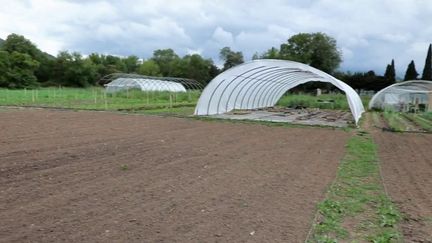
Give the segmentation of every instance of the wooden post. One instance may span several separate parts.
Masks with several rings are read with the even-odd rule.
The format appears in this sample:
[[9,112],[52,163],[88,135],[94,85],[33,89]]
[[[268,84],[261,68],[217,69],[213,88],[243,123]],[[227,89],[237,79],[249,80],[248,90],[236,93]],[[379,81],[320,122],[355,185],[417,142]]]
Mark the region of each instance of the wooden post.
[[105,106],[105,110],[108,110],[107,95],[106,91],[105,89],[104,94]]
[[94,100],[94,104],[97,104],[97,90],[95,89],[93,89]]
[[172,108],[172,96],[171,92],[169,96],[170,100],[169,98],[170,102],[170,108]]

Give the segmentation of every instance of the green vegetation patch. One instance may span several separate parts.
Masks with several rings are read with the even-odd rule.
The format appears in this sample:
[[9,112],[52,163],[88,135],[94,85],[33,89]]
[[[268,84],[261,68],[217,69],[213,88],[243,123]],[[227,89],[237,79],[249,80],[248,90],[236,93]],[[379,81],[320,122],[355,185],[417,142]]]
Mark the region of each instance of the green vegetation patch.
[[424,130],[430,132],[432,132],[432,120],[429,120],[425,117],[421,115],[417,114],[412,114],[404,113],[403,116],[407,119],[413,122]]
[[[317,108],[324,109],[332,109],[345,110],[349,110],[349,106],[347,100],[346,94],[324,94],[319,96],[315,96],[308,94],[286,94],[277,102],[276,106],[297,107]],[[369,101],[370,97],[362,96],[362,100],[365,107]]]
[[383,112],[383,116],[386,121],[388,125],[391,130],[397,132],[401,132],[406,131],[406,126],[402,119],[404,119],[399,112],[388,111],[384,111],[386,112]]
[[429,112],[421,114],[422,117],[430,121],[432,121],[432,112]]
[[313,226],[312,233],[309,238],[309,242],[336,242],[340,241],[349,242],[397,242],[401,241],[401,235],[398,230],[397,225],[401,218],[400,214],[386,194],[382,184],[377,156],[377,148],[370,135],[363,131],[360,131],[349,140],[347,146],[347,153],[340,165],[336,179],[329,189],[325,200],[318,205],[318,216]]
[[157,113],[158,110],[162,113],[175,113],[178,109],[184,114],[184,110],[191,111],[189,115],[193,114],[193,110],[201,93],[200,91],[193,91],[173,93],[174,92],[144,92],[140,90],[133,89],[112,93],[105,93],[105,89],[100,87],[94,87],[90,88],[61,88],[25,89],[18,90],[0,89],[0,105],[7,106],[25,106],[63,108],[69,109],[92,110],[127,111],[140,111]]

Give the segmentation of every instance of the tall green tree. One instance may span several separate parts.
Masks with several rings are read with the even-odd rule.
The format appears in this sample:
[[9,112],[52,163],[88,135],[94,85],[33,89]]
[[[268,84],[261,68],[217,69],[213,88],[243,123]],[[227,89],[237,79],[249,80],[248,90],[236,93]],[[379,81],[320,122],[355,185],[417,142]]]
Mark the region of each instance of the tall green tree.
[[426,58],[425,63],[425,64],[422,75],[422,80],[432,80],[432,52],[431,47],[432,49],[432,44],[430,44],[428,49]]
[[244,63],[244,60],[243,53],[239,51],[239,52],[232,51],[229,47],[225,47],[220,50],[220,59],[224,61],[224,65],[223,70],[226,70],[242,63]]
[[279,59],[280,56],[279,51],[277,48],[273,47],[272,47],[259,57],[262,59]]
[[35,70],[39,67],[39,62],[33,59],[30,55],[23,53],[18,52],[14,51],[9,54],[9,59],[10,65],[9,72],[7,76],[8,80],[8,88],[17,88],[34,87],[38,86],[37,79],[34,74]]
[[161,74],[159,66],[155,61],[151,60],[146,60],[139,66],[138,71],[139,74],[149,76],[161,76]]
[[131,55],[122,60],[123,61],[125,65],[127,74],[128,73],[136,73],[138,69],[139,65],[140,67],[140,62],[138,57],[134,55]]
[[53,63],[54,57],[48,54],[43,52],[37,48],[37,46],[23,36],[15,34],[10,34],[2,44],[1,49],[10,53],[10,54],[14,52],[25,54],[29,55],[31,59],[35,60],[39,63],[38,67],[34,72],[35,75],[40,82],[49,81],[51,73],[51,68]]
[[196,80],[203,84],[207,84],[213,77],[214,67],[213,61],[210,59],[204,59],[201,55],[197,54],[187,55],[182,58],[181,65],[180,69],[182,73],[175,74],[179,77],[184,77]]
[[76,52],[71,53],[64,51],[58,54],[54,67],[53,72],[54,82],[67,86],[75,86],[84,87],[96,84],[97,78],[97,68],[95,64],[89,58],[83,59],[81,54]]
[[412,60],[408,66],[406,72],[404,79],[405,81],[409,80],[413,80],[417,79],[418,74],[416,70],[414,61]]
[[160,69],[162,76],[173,76],[173,74],[175,70],[175,66],[180,60],[179,56],[171,49],[157,49],[159,50],[155,50],[151,59],[152,60],[157,63],[160,68]]
[[281,45],[279,53],[279,59],[291,60],[304,63],[328,73],[333,73],[339,66],[342,60],[342,55],[337,47],[337,43],[335,39],[323,33],[320,32],[316,33],[300,33],[289,38],[287,42]]
[[391,64],[388,64],[385,71],[384,76],[384,78],[390,83],[388,84],[392,84],[396,82],[396,75],[395,68],[394,59],[392,59]]
[[0,51],[0,87],[8,87],[9,83],[10,67],[9,53],[6,51]]
[[24,54],[28,54],[31,58],[35,59],[39,56],[41,51],[29,40],[24,37],[25,36],[15,34],[12,34],[8,35],[2,46],[2,49],[10,53],[15,52],[13,51]]

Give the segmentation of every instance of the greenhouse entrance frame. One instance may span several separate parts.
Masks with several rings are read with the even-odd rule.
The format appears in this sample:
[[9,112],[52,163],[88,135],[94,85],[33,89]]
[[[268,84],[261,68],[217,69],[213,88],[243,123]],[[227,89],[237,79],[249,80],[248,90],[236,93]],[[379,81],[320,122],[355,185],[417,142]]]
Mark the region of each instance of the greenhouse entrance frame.
[[283,60],[261,59],[242,64],[234,67],[220,74],[211,81],[204,89],[200,97],[195,110],[195,115],[213,115],[226,113],[235,110],[247,110],[256,109],[274,106],[281,97],[289,90],[301,84],[313,81],[331,83],[346,94],[347,100],[355,123],[357,123],[365,110],[359,96],[350,86],[330,75],[322,71],[301,63]]

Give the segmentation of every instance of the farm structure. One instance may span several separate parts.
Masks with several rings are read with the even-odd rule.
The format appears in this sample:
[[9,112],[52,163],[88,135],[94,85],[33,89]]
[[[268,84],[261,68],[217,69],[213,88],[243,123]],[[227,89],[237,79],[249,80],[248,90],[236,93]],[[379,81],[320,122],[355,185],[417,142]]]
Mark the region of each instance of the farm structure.
[[411,80],[413,81],[408,81],[394,84],[383,89],[375,94],[372,98],[369,104],[369,109],[392,110],[402,112],[416,112],[421,111],[432,112],[432,81],[416,80]]
[[200,90],[204,87],[200,83],[194,80],[190,79],[167,77],[160,77],[146,76],[135,74],[114,73],[109,75],[102,78],[99,82],[105,86],[108,93],[112,93],[124,90],[134,89],[138,89],[142,91],[157,91],[180,92],[185,92],[188,90]]
[[235,110],[249,110],[274,106],[283,95],[289,90],[301,84],[314,81],[330,83],[337,87],[346,94],[348,103],[356,124],[364,111],[363,105],[359,96],[350,86],[326,73],[307,65],[293,61],[264,59],[266,60],[256,60],[236,66],[220,74],[211,81],[203,91],[195,110],[195,115],[210,115],[223,114]]

